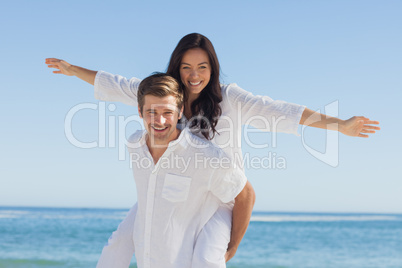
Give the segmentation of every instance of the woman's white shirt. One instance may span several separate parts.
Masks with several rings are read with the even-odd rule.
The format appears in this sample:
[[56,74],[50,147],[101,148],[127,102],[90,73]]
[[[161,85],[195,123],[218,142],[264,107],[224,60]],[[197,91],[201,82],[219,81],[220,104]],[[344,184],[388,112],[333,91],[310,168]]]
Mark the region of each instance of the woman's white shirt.
[[[289,133],[297,135],[298,126],[305,106],[271,99],[271,97],[254,95],[233,83],[226,85],[221,85],[222,95],[221,110],[222,108],[222,114],[216,126],[217,133],[211,141],[220,147],[228,156],[233,158],[243,168],[243,160],[241,148],[243,125],[248,125],[264,131],[275,132]],[[141,80],[137,78],[128,79],[119,75],[115,75],[102,71],[98,71],[95,80],[95,98],[104,101],[120,102],[132,106],[137,106],[137,92]],[[259,140],[258,144],[262,144]]]

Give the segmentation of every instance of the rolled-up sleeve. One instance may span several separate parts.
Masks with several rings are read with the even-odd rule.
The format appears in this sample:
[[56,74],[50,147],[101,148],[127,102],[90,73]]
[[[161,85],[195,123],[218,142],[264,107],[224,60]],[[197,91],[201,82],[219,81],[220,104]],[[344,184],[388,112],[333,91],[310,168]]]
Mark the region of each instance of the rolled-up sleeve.
[[286,102],[284,101],[274,100],[267,96],[254,95],[251,93],[244,90],[235,84],[230,84],[222,88],[223,92],[222,93],[226,95],[227,99],[232,111],[238,112],[241,116],[241,125],[249,125],[262,130],[267,130],[271,132],[280,132],[298,135],[297,131],[302,114],[306,106]]
[[98,71],[95,80],[94,84],[95,92],[95,98],[102,101],[106,101],[119,102],[132,106],[137,106],[137,95],[138,87],[141,81],[140,79],[136,78],[127,79],[124,77],[119,75],[115,75],[102,71]]
[[224,203],[227,203],[235,199],[238,194],[242,191],[247,181],[247,179],[243,171],[239,168],[235,167],[232,164],[230,167],[226,167],[218,169],[211,178],[209,190],[219,199]]

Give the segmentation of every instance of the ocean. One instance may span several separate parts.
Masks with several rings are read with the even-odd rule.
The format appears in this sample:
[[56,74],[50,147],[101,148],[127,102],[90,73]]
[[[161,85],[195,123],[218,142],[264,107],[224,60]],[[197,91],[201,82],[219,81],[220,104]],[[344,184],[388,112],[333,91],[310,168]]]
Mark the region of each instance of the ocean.
[[[258,268],[325,267],[360,267],[364,268],[375,267],[402,267],[402,214],[363,214],[254,212],[247,232],[235,256],[228,264],[227,268]],[[95,267],[103,247],[111,233],[115,230],[128,211],[120,209],[87,209],[0,207],[0,268],[36,268],[43,267],[68,268]],[[134,258],[131,267],[136,267]]]

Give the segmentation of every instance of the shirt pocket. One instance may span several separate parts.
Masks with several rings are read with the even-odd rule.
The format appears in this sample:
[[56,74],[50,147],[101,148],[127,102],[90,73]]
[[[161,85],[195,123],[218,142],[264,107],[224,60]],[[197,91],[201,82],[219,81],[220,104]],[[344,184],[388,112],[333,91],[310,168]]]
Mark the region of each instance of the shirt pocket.
[[165,177],[164,185],[162,191],[162,197],[172,202],[183,202],[187,200],[190,188],[191,182],[191,178],[189,177],[181,176],[173,174],[166,174]]

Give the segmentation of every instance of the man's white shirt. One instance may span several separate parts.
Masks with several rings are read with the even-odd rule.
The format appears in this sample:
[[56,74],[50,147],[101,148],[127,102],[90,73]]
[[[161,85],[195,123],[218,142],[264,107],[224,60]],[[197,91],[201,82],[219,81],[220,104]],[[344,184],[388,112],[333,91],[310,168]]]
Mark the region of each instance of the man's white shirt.
[[233,161],[225,155],[221,149],[209,142],[190,133],[187,127],[181,131],[179,138],[171,142],[165,152],[155,165],[146,143],[148,133],[144,130],[138,131],[130,137],[128,147],[133,172],[136,183],[138,203],[138,210],[135,220],[133,237],[138,268],[167,268],[190,267],[195,243],[198,235],[205,224],[212,216],[220,205],[232,201],[244,187],[247,180],[243,172],[240,168],[233,166]]

